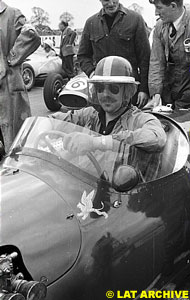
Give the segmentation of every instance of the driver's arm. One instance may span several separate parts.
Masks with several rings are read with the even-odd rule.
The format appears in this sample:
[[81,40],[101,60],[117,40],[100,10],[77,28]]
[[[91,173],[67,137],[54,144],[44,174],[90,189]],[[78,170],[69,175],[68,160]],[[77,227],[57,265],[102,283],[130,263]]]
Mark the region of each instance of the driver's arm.
[[70,133],[65,136],[63,143],[65,148],[69,151],[78,154],[84,154],[89,151],[102,150],[100,151],[112,150],[117,149],[118,141],[122,141],[129,145],[134,145],[147,151],[148,152],[153,152],[160,151],[164,147],[166,140],[166,135],[160,123],[154,116],[152,120],[151,118],[140,127],[133,131],[131,130],[122,130],[117,133],[110,135],[103,135],[98,137],[79,132]]
[[144,113],[141,113],[136,120],[134,120],[133,124],[134,130],[123,130],[117,133],[112,135],[113,139],[122,140],[127,144],[136,146],[149,152],[158,151],[162,150],[166,142],[166,135],[164,130],[160,122],[157,118],[152,115]]
[[[160,151],[164,147],[166,140],[166,135],[164,130],[160,122],[154,115],[147,113],[140,112],[134,116],[127,120],[122,120],[118,123],[123,124],[127,124],[120,128],[114,129],[113,134],[99,137],[95,137],[88,135],[84,134],[77,137],[76,133],[70,134],[67,141],[70,148],[71,144],[77,146],[78,142],[78,149],[82,143],[81,149],[88,151],[99,149],[103,151],[109,150],[116,149],[119,141],[123,141],[127,144],[136,146],[150,152],[156,151]],[[66,121],[85,127],[89,121],[89,115],[91,120],[93,119],[95,112],[93,107],[86,108],[74,111],[69,111],[67,114],[58,112],[52,115],[52,117]]]
[[159,120],[154,116],[150,114],[144,113],[140,113],[137,118],[132,120],[129,127],[130,129],[121,128],[120,130],[114,132],[110,135],[99,137],[94,137],[93,146],[94,144],[94,149],[100,149],[105,151],[106,150],[116,149],[117,145],[118,145],[118,141],[124,141],[126,144],[140,148],[148,152],[154,152],[162,150],[166,142],[166,134]]

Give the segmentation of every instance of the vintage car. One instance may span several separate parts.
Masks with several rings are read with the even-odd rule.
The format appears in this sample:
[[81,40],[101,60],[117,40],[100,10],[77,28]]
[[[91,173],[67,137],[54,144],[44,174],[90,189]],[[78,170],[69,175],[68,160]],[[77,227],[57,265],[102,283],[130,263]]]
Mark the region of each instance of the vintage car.
[[25,87],[26,85],[27,90],[31,90],[37,80],[42,80],[44,81],[48,74],[52,72],[54,72],[58,74],[62,74],[63,78],[64,76],[62,69],[62,64],[61,59],[58,55],[53,57],[46,57],[46,53],[41,46],[39,49],[27,58],[23,64],[23,68],[22,75],[24,81]]
[[[186,277],[189,273],[190,247],[189,231],[190,223],[190,167],[189,152],[190,112],[182,111],[170,114],[154,113],[160,120],[167,135],[167,142],[163,150],[152,158],[151,154],[139,150],[134,161],[131,155],[132,148],[119,141],[115,150],[103,152],[99,150],[82,155],[76,156],[64,149],[64,136],[70,133],[81,132],[95,136],[99,134],[77,125],[52,118],[32,117],[26,119],[8,153],[1,163],[1,216],[0,261],[0,291],[8,299],[15,295],[14,300],[29,299],[27,295],[31,292],[34,300],[40,299],[55,300],[96,300],[126,298],[129,292],[133,290],[133,298],[138,299],[143,291],[167,290],[169,285],[173,289],[182,289]],[[32,286],[32,293],[28,288]],[[148,165],[143,163],[149,161]]]
[[56,73],[52,73],[48,75],[44,83],[43,96],[46,107],[51,111],[57,111],[61,109],[61,108],[67,111],[69,109],[78,109],[87,105],[88,94],[87,81],[88,78],[85,73],[81,71],[77,58],[74,58],[74,64],[75,72],[77,75],[73,78],[69,80],[60,74]]

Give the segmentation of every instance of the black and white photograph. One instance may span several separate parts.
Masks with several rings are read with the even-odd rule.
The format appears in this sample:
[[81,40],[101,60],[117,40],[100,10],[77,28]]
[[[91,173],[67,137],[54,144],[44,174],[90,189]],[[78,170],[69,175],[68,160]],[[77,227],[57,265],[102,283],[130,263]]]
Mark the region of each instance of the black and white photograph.
[[53,1],[39,0],[0,0],[0,300],[68,300],[147,299],[190,300],[190,0],[57,0]]

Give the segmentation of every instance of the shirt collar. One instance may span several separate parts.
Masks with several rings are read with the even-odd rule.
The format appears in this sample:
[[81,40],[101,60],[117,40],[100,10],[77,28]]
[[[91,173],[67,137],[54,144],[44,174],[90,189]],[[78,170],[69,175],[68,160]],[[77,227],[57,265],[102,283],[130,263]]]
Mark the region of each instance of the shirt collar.
[[[98,116],[99,114],[99,119],[102,124],[105,122],[105,112],[102,108],[101,106],[99,109]],[[127,107],[126,108],[123,112],[122,111],[120,115],[116,117],[112,120],[109,122],[116,121],[125,114],[126,114],[126,112],[130,111],[133,106],[131,105]]]
[[183,9],[183,12],[179,18],[173,22],[173,24],[176,30],[178,31],[179,28],[181,24],[181,21],[185,13],[185,9]]
[[[127,11],[126,10],[120,2],[117,12],[121,12],[122,13],[127,14]],[[106,14],[103,8],[102,8],[100,12],[101,17],[102,16]]]
[[0,1],[0,13],[1,13],[9,6],[7,4],[2,1]]

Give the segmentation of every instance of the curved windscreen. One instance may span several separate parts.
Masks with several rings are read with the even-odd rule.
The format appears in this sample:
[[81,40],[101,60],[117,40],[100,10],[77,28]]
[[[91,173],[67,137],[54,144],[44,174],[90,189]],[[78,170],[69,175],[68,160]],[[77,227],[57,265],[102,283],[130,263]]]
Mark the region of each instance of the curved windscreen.
[[[114,173],[119,166],[124,165],[129,165],[135,168],[139,176],[139,182],[145,182],[150,181],[177,171],[185,164],[189,149],[188,142],[183,132],[173,124],[167,121],[170,128],[165,125],[165,119],[162,123],[164,128],[166,128],[167,142],[162,152],[153,153],[147,152],[139,148],[117,141],[114,151],[102,151],[98,150],[89,152],[83,155],[77,155],[67,151],[64,142],[64,137],[70,134],[83,132],[87,135],[95,136],[99,136],[99,134],[92,131],[87,128],[76,125],[69,122],[61,121],[53,118],[41,117],[31,117],[26,120],[15,140],[10,150],[10,156],[15,153],[21,153],[28,148],[34,157],[36,152],[41,159],[47,159],[47,156],[50,161],[54,158],[58,159],[64,168],[64,163],[67,164],[72,165],[79,170],[85,171],[87,174],[95,176],[99,178],[104,171],[110,182],[112,181]],[[181,159],[180,152],[183,152],[183,159]],[[174,144],[174,149],[172,148]]]
[[10,150],[9,155],[22,153],[22,154],[26,153],[26,149],[31,150],[26,154],[34,156],[37,154],[42,159],[47,159],[47,157],[53,162],[53,158],[57,158],[63,166],[69,164],[74,166],[84,171],[88,174],[99,178],[103,171],[105,171],[111,180],[114,167],[119,152],[120,142],[114,151],[107,151],[105,152],[97,150],[83,155],[77,155],[67,151],[64,142],[64,137],[69,134],[78,133],[82,132],[88,135],[99,136],[99,134],[92,131],[86,128],[67,122],[58,120],[53,118],[41,117],[32,117],[27,119],[23,125],[12,146]]

